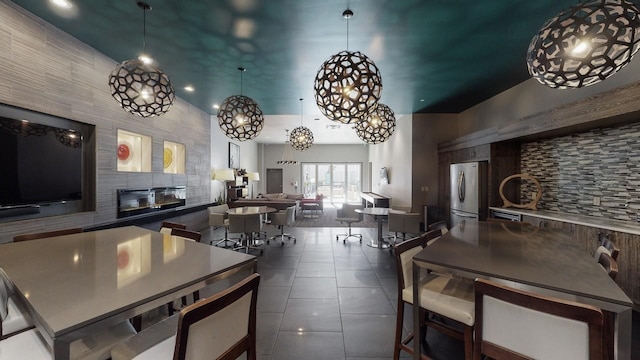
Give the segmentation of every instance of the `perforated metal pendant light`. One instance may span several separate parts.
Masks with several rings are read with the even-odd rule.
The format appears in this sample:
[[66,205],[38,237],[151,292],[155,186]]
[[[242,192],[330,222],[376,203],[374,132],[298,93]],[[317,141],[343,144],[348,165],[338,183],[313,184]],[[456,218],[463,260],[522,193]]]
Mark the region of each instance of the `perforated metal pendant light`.
[[282,159],[277,161],[277,164],[282,165],[297,165],[298,161],[294,160],[293,153],[293,148],[290,143],[288,129],[285,129],[285,140]]
[[380,72],[374,62],[364,54],[358,51],[348,51],[348,20],[353,16],[353,12],[348,9],[343,12],[343,17],[347,19],[347,49],[332,56],[321,65],[317,73],[314,84],[314,91],[316,103],[323,114],[331,120],[347,124],[357,121],[364,117],[376,107],[382,92],[382,81]]
[[386,105],[379,102],[377,108],[373,111],[364,119],[358,122],[354,127],[359,138],[366,143],[371,144],[378,144],[387,141],[395,131],[396,123],[394,112]]
[[599,82],[614,74],[629,63],[640,47],[640,13],[635,5],[625,0],[589,0],[567,9],[545,23],[540,31],[532,38],[527,55],[527,64],[530,75],[542,84],[559,89],[586,87]]
[[151,10],[151,6],[144,2],[140,1],[136,3],[143,11],[143,54],[140,58],[127,60],[117,65],[110,75],[109,84],[112,95],[122,108],[135,115],[143,117],[159,116],[168,112],[174,102],[175,94],[173,86],[167,75],[160,69],[152,64],[152,60],[146,56],[146,12]]
[[312,146],[314,141],[314,137],[312,131],[308,128],[303,126],[303,100],[304,99],[300,98],[301,113],[300,118],[300,126],[293,129],[290,135],[289,140],[293,148],[300,151],[304,151],[308,149]]
[[251,140],[257,137],[261,131],[264,125],[264,118],[262,110],[257,103],[252,98],[242,95],[242,73],[247,70],[243,67],[239,67],[241,88],[240,95],[234,95],[225,99],[220,106],[217,115],[220,128],[226,136],[232,139],[242,141]]

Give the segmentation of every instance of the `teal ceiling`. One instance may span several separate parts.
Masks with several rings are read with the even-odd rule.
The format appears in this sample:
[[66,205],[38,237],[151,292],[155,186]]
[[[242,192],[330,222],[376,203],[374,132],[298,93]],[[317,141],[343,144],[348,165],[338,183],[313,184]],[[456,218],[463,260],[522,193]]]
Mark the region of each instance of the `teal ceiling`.
[[[524,57],[530,40],[544,22],[564,8],[575,4],[575,0],[340,0],[147,0],[153,9],[147,13],[147,51],[172,81],[179,96],[209,113],[216,113],[211,105],[240,92],[239,65],[248,69],[243,76],[243,94],[255,99],[266,114],[300,114],[300,97],[306,98],[304,114],[320,114],[313,100],[313,81],[320,64],[333,54],[347,48],[347,22],[340,15],[349,6],[356,14],[349,22],[349,50],[359,50],[368,55],[379,67],[383,81],[382,101],[398,113],[423,112],[460,112],[528,78]],[[138,56],[142,49],[142,11],[133,0],[73,0],[74,6],[70,13],[57,9],[47,0],[13,0],[20,6],[51,23],[118,62]],[[187,84],[194,85],[195,92],[189,93],[182,89]]]

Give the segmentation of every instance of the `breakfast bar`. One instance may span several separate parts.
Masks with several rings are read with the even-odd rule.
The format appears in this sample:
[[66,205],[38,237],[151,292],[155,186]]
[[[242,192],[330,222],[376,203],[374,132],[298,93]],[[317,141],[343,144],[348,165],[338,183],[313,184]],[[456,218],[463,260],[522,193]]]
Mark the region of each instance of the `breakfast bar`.
[[[543,229],[522,223],[463,222],[449,231],[437,241],[413,257],[413,279],[420,279],[420,269],[426,269],[453,274],[469,278],[485,278],[502,282],[529,291],[553,296],[572,301],[595,305],[611,315],[614,320],[613,328],[605,329],[605,347],[614,352],[614,359],[630,359],[631,335],[631,321],[633,302],[593,259],[591,255],[577,244],[564,232],[552,229]],[[419,334],[419,307],[414,306],[414,332]],[[418,303],[419,282],[414,280],[414,303]],[[420,341],[414,342],[415,358],[419,360],[420,348]],[[607,335],[610,342],[606,343]]]

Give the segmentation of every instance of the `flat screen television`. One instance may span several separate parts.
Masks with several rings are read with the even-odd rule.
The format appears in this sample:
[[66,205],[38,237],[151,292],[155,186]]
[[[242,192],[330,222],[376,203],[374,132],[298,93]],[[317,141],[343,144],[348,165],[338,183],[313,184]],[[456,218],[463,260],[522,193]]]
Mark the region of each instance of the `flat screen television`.
[[0,151],[3,161],[0,173],[0,206],[4,207],[8,206],[50,203],[82,199],[83,169],[83,133],[76,129],[69,129],[26,120],[0,116]]

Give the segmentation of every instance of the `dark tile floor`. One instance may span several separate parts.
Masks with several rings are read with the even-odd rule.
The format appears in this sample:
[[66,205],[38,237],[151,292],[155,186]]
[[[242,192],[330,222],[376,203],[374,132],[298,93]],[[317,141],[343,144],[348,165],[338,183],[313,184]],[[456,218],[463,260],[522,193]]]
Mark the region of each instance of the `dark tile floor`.
[[[354,239],[346,244],[335,240],[336,234],[344,232],[345,228],[291,228],[286,231],[297,237],[297,244],[289,240],[281,247],[279,240],[266,245],[264,254],[258,257],[258,271],[261,275],[258,302],[258,359],[281,360],[322,360],[391,359],[393,352],[397,290],[394,258],[389,251],[370,247],[365,244],[375,233],[375,229],[365,228],[353,230],[364,234],[363,244]],[[463,346],[461,342],[443,335],[434,330],[430,330],[427,339],[428,345],[426,352],[435,359],[449,360],[463,359]],[[634,354],[640,354],[640,316],[634,313]],[[204,243],[223,236],[223,230],[202,229]],[[410,310],[406,310],[405,328],[411,327]],[[275,227],[266,226],[269,236],[277,233]],[[405,353],[402,358],[411,358]]]

